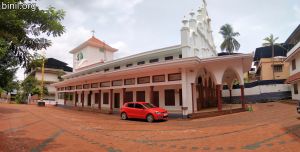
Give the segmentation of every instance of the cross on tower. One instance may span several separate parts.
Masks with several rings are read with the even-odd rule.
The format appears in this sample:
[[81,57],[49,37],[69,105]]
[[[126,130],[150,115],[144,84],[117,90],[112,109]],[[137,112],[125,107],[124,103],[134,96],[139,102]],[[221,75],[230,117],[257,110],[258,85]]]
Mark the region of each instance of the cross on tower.
[[95,34],[95,30],[92,30],[91,32],[93,37]]

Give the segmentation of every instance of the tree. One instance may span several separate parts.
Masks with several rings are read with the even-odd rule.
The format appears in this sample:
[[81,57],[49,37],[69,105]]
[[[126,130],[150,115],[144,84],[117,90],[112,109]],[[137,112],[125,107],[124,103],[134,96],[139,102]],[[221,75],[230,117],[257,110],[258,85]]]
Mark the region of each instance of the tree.
[[240,46],[239,42],[234,38],[240,35],[238,32],[234,32],[234,31],[231,25],[230,24],[226,24],[224,25],[220,28],[220,29],[219,33],[223,36],[224,40],[221,45],[221,47],[220,45],[222,51],[224,51],[224,50],[230,54],[232,54],[234,50],[235,51],[239,50]]
[[[41,68],[42,66],[43,61],[43,57],[37,53],[34,53],[32,60],[26,65],[25,69],[25,73],[28,73],[32,70],[36,70],[37,68]],[[45,61],[46,63],[46,60]]]
[[264,41],[263,46],[271,46],[272,50],[272,66],[273,80],[275,79],[274,66],[273,68],[274,64],[274,52],[275,54],[274,49],[274,45],[276,45],[281,46],[275,42],[279,39],[278,37],[274,37],[273,34],[270,34],[270,36],[263,39],[265,42]]
[[[61,23],[64,17],[65,13],[63,10],[57,10],[53,7],[43,10],[36,6],[35,9],[0,9],[0,80],[0,87],[4,89],[6,85],[14,79],[15,72],[19,66],[26,67],[31,60],[33,56],[30,52],[30,50],[35,52],[38,50],[45,49],[51,45],[51,40],[46,39],[44,35],[49,36],[57,37],[62,35],[65,31],[65,27]],[[1,2],[4,4],[14,4],[18,3],[29,4],[30,0],[29,1],[21,0],[5,0]]]
[[34,77],[32,76],[28,76],[21,84],[22,89],[23,93],[27,96],[30,94],[32,94],[35,89],[39,84],[38,80]]
[[[3,41],[7,48],[7,53],[12,52],[14,56],[17,60],[20,65],[24,66],[30,61],[31,57],[29,50],[37,51],[38,50],[45,49],[51,45],[51,41],[45,38],[41,37],[43,33],[47,35],[47,37],[51,35],[55,37],[60,36],[64,33],[64,26],[60,24],[66,13],[62,10],[57,10],[53,7],[49,7],[48,9],[44,10],[39,9],[36,5],[35,10],[27,9],[0,9],[0,40]],[[23,0],[7,0],[3,3],[8,3],[12,4],[17,3],[23,3],[28,4],[30,2]]]

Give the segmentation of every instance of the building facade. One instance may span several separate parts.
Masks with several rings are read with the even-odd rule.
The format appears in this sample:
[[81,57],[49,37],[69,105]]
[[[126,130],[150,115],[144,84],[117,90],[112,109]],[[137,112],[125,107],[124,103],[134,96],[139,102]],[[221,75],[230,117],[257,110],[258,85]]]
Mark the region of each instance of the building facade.
[[289,44],[280,44],[274,46],[274,57],[273,55],[271,46],[268,46],[260,47],[255,50],[254,59],[254,65],[256,68],[256,79],[259,80],[278,80],[287,79],[289,75],[289,63],[284,61],[286,58],[287,54],[287,50],[291,49],[293,45]]
[[[72,72],[72,68],[66,65],[68,64],[66,63],[53,58],[49,58],[45,60],[44,81],[44,85],[47,89],[48,90],[48,94],[44,96],[44,99],[47,100],[55,100],[56,90],[56,88],[50,84],[56,83],[62,80],[61,76],[62,76],[68,73]],[[41,68],[38,67],[38,68],[31,69],[27,71],[26,76],[26,77],[31,76],[35,77],[40,83],[42,80],[42,73]]]
[[209,108],[215,108],[219,111],[222,111],[222,96],[221,92],[224,84],[228,85],[231,89],[234,82],[238,82],[241,87],[241,103],[240,108],[245,108],[245,103],[243,102],[244,88],[243,74],[251,69],[252,54],[241,54],[222,56],[218,56],[216,50],[213,40],[211,28],[211,20],[208,15],[205,0],[202,6],[197,13],[191,12],[189,19],[186,18],[182,20],[183,25],[181,29],[181,43],[177,45],[145,52],[122,58],[114,59],[114,52],[118,51],[94,37],[91,38],[71,51],[74,61],[74,72],[63,76],[64,81],[53,84],[57,90],[57,100],[63,100],[66,105],[80,107],[97,109],[110,112],[117,111],[124,103],[129,102],[145,101],[166,109],[170,112],[180,113],[184,116]]
[[289,37],[286,41],[286,43],[295,45],[294,46],[291,50],[290,49],[287,55],[287,60],[286,58],[285,62],[289,63],[290,67],[289,66],[290,74],[290,75],[286,82],[287,84],[288,82],[291,86],[292,94],[292,98],[295,100],[300,100],[300,95],[298,90],[300,90],[300,49],[300,24]]
[[274,57],[274,59],[270,58],[261,58],[257,66],[257,69],[256,76],[258,80],[270,80],[287,79],[289,76],[289,63],[285,62],[284,61],[286,57]]

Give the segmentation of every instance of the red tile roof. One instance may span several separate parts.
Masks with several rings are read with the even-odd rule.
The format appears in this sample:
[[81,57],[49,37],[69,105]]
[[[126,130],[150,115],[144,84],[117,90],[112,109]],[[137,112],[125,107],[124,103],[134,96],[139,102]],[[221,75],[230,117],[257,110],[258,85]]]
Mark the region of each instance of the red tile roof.
[[290,84],[296,81],[300,80],[300,72],[298,72],[294,74],[288,77],[288,79],[284,82]]
[[105,49],[106,50],[114,52],[118,50],[112,47],[100,40],[93,36],[92,37],[80,45],[74,49],[69,52],[73,53],[85,47],[86,46],[92,46],[100,48],[104,47]]
[[102,41],[98,39],[93,36],[93,37],[88,40],[87,39],[88,44],[93,45],[95,45],[99,47],[106,47],[104,48],[110,51],[116,51],[118,50],[108,45]]

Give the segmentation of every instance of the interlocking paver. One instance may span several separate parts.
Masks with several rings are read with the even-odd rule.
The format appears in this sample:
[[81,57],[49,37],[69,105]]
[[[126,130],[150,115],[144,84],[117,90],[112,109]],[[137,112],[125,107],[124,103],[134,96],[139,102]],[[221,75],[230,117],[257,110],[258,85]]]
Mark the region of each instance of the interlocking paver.
[[285,151],[293,151],[298,152],[300,145],[300,116],[296,113],[294,105],[283,104],[274,102],[254,105],[254,112],[245,112],[209,118],[189,120],[172,119],[166,122],[162,122],[148,123],[144,121],[138,121],[134,120],[124,121],[120,120],[119,115],[110,115],[64,109],[55,107],[47,107],[43,108],[32,105],[24,105],[0,104],[0,151],[106,151],[114,152],[139,151],[203,151]]

